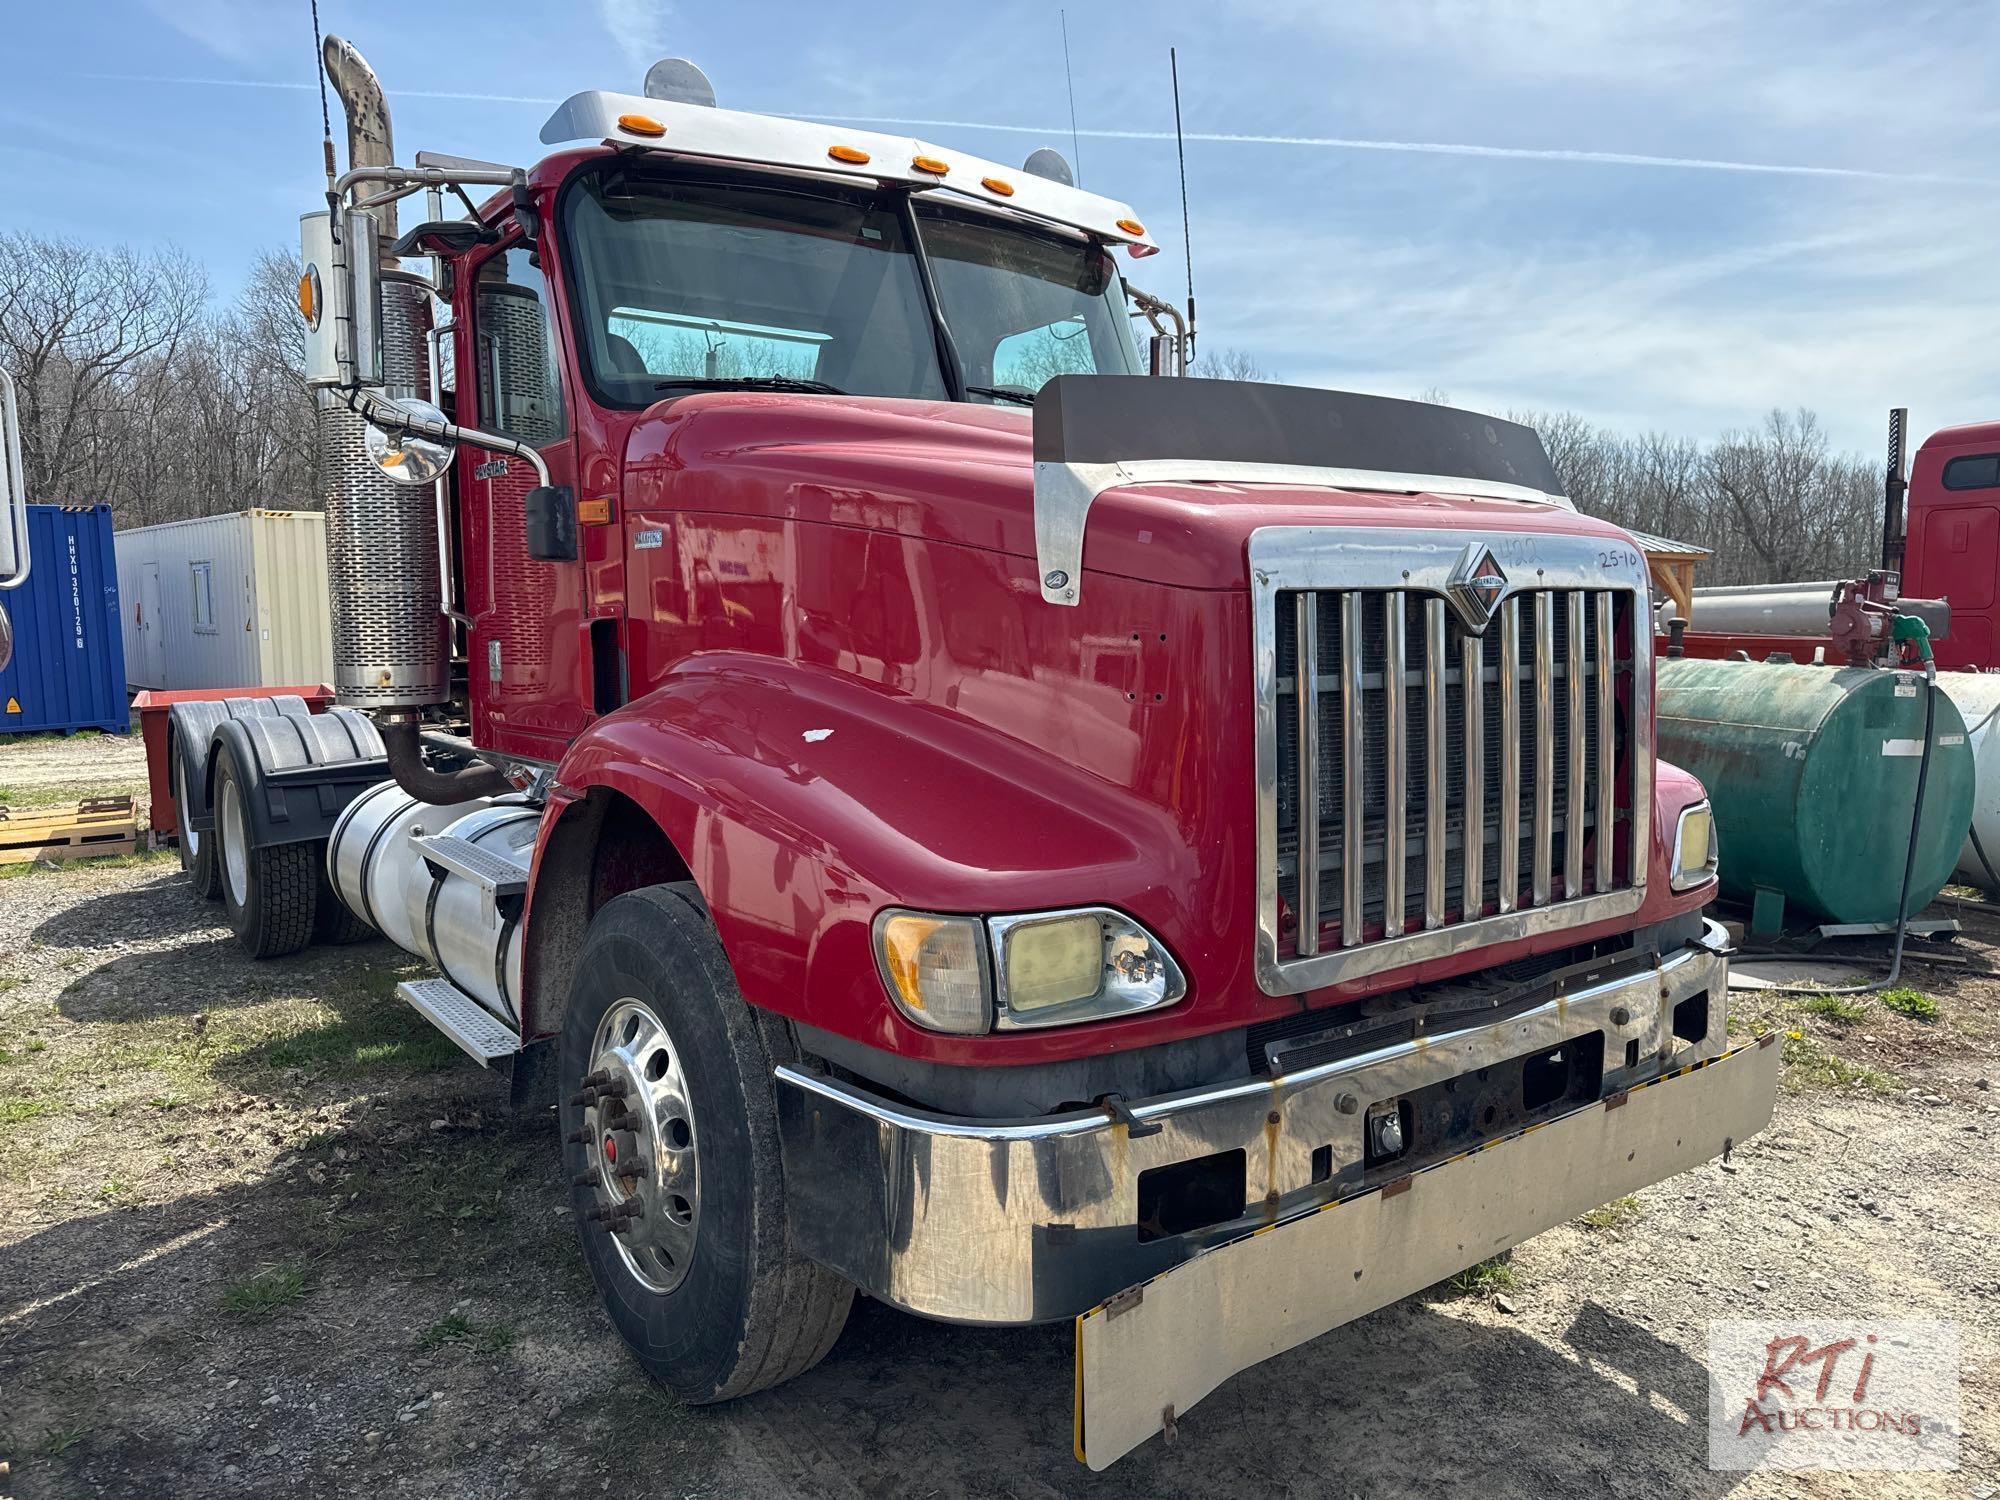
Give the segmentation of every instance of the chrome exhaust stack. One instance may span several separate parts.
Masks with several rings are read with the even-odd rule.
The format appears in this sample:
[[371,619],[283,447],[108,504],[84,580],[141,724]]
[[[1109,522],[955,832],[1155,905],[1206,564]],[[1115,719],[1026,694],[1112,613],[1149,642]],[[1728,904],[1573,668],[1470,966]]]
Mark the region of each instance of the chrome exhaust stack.
[[[326,515],[337,702],[366,710],[419,710],[449,697],[449,639],[441,592],[438,533],[427,493],[391,481],[365,451],[372,404],[366,397],[431,400],[426,340],[432,322],[429,285],[400,269],[393,251],[397,221],[393,196],[368,207],[349,207],[305,216],[302,225],[308,279],[321,264],[332,269],[317,289],[329,305],[313,323],[313,337],[331,343],[330,358],[314,360],[321,489]],[[325,39],[322,63],[346,114],[350,173],[393,167],[393,136],[385,96],[371,68],[350,43],[331,35]]]

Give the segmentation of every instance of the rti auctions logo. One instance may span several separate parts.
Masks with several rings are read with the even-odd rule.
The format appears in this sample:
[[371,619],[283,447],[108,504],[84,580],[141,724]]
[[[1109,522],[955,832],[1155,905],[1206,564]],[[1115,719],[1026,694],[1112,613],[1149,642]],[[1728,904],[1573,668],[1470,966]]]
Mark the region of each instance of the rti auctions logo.
[[1710,1324],[1710,1466],[1717,1469],[1939,1470],[1959,1467],[1959,1358],[1957,1326],[1947,1323],[1817,1321],[1783,1324],[1729,1321]]

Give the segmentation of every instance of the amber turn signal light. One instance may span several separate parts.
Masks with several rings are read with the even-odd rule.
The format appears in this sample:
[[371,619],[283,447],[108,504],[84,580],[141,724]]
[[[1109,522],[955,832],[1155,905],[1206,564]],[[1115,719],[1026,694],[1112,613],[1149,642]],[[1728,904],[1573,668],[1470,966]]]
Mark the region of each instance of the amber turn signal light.
[[610,498],[584,498],[577,503],[577,522],[586,525],[603,525],[611,523],[614,517],[613,503]]

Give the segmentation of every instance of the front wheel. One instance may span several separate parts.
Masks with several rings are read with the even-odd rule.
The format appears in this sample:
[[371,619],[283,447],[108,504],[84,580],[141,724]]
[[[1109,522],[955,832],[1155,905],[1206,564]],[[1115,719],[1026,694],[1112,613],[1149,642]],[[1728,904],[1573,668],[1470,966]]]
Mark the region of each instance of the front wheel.
[[786,1050],[776,1028],[764,1028],[741,998],[722,947],[692,885],[669,885],[627,893],[602,907],[588,929],[560,1039],[565,1163],[585,1259],[615,1327],[649,1373],[692,1404],[726,1400],[789,1380],[823,1359],[845,1324],[853,1286],[794,1251],[789,1242],[772,1076],[773,1052]]

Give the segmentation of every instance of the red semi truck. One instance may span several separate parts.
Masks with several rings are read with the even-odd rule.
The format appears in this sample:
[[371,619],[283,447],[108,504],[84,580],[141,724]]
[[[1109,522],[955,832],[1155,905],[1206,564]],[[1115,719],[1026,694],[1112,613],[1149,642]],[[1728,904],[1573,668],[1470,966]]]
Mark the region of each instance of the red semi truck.
[[[339,705],[319,716],[272,700],[177,707],[171,746],[191,874],[262,954],[381,931],[438,969],[400,993],[535,1108],[554,1100],[583,1256],[636,1359],[690,1401],[734,1398],[800,1374],[834,1344],[855,1290],[947,1322],[1075,1322],[1077,1456],[1099,1469],[1163,1430],[1230,1375],[1605,1201],[1728,1150],[1769,1121],[1779,1049],[1732,1043],[1703,788],[1654,756],[1647,568],[1631,539],[1563,502],[1535,434],[1470,412],[1340,393],[1179,378],[1182,332],[1121,278],[1115,253],[1154,248],[1131,209],[1075,188],[1052,152],[1017,170],[912,139],[721,110],[691,66],[658,66],[644,95],[578,94],[543,129],[553,154],[527,170],[429,153],[397,163],[380,88],[352,47],[330,38],[324,61],[347,113],[350,165],[305,224],[302,290],[325,476]],[[1143,361],[1129,332],[1134,307],[1162,331]]]
[[1828,629],[1842,590],[1894,602],[1928,620],[1938,669],[1986,672],[2000,669],[2000,422],[1966,424],[1933,432],[1905,465],[1906,409],[1890,413],[1882,572],[1869,581],[1806,581],[1697,589],[1681,648],[1687,655],[1720,659],[1740,652],[1759,662],[1778,652],[1800,662],[1846,663],[1855,632]]

